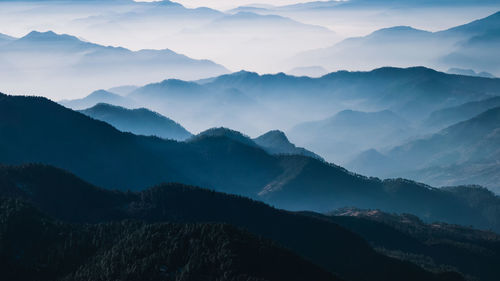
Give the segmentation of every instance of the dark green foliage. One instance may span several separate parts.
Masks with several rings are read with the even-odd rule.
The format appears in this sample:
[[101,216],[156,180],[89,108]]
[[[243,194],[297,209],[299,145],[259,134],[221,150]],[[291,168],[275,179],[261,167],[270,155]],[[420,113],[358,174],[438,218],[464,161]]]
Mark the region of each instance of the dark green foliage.
[[[377,253],[362,239],[336,224],[322,218],[315,218],[272,208],[262,203],[237,196],[176,184],[161,185],[138,193],[128,193],[112,192],[95,188],[60,170],[46,166],[30,165],[21,167],[4,167],[0,169],[1,175],[0,195],[19,198],[32,204],[51,216],[71,222],[92,222],[117,221],[132,219],[148,222],[205,223],[209,222],[228,223],[244,229],[250,232],[275,241],[314,263],[349,280],[442,280],[412,264],[391,259]],[[65,208],[57,207],[49,202],[66,201]],[[75,185],[77,192],[59,192],[63,190],[72,190]],[[79,203],[82,198],[86,198],[83,203]],[[113,259],[106,256],[104,260]],[[70,180],[75,180],[74,186]]]
[[42,215],[32,207],[20,201],[11,199],[0,199],[0,272],[5,280],[158,280],[256,280],[340,280],[331,274],[266,240],[251,235],[232,226],[220,224],[149,224],[127,221],[116,223],[89,225],[73,225],[57,222]]
[[388,255],[413,262],[431,270],[439,271],[452,268],[479,280],[497,280],[500,273],[500,236],[492,232],[481,231],[461,226],[442,223],[426,223],[414,216],[407,214],[399,215],[384,213],[377,210],[362,210],[354,208],[346,208],[332,212],[331,220],[336,223],[360,235],[376,248]]

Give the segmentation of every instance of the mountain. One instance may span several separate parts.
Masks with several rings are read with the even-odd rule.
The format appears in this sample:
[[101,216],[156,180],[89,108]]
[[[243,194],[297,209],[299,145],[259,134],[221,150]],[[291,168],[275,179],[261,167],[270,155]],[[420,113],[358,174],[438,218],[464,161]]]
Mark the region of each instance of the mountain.
[[[97,255],[76,271],[76,278],[81,274],[86,277],[96,274],[111,274],[128,263],[145,265],[122,270],[133,274],[140,270],[148,270],[162,260],[166,272],[177,270],[198,273],[203,267],[194,267],[200,263],[210,265],[214,262],[223,263],[216,268],[228,270],[252,258],[263,257],[258,263],[251,262],[242,268],[251,274],[293,274],[290,280],[310,280],[312,274],[316,274],[320,280],[335,280],[316,267],[291,254],[288,250],[283,250],[263,239],[271,239],[327,270],[349,280],[463,280],[459,274],[431,274],[408,262],[401,262],[377,253],[361,238],[318,214],[319,218],[275,209],[264,204],[244,198],[177,184],[160,185],[138,193],[131,192],[125,193],[108,191],[94,187],[66,172],[48,166],[29,165],[20,167],[0,167],[0,179],[3,183],[0,188],[3,199],[2,221],[8,228],[8,236],[1,237],[24,251],[26,260],[34,254],[46,253],[49,249],[67,249],[69,258],[57,260],[50,264],[56,266],[58,262],[67,263],[78,261],[74,255],[80,249],[86,249],[80,254]],[[24,207],[27,202],[50,216],[73,225],[61,224],[59,229],[45,229],[56,224],[43,217],[33,221],[34,208]],[[58,243],[64,243],[71,233],[78,234],[74,239],[80,243],[70,243],[78,249],[57,247]],[[283,273],[280,269],[282,265],[295,264],[296,268]],[[279,261],[272,262],[272,267],[266,266],[275,254],[280,253]],[[195,260],[208,250],[213,258]],[[47,239],[50,233],[57,233],[61,239]],[[188,269],[182,267],[182,262],[192,261]],[[254,235],[243,232],[235,227],[246,229]],[[110,264],[117,264],[117,269],[108,269]],[[171,244],[171,239],[177,239],[177,246]],[[228,256],[236,260],[227,264]],[[228,223],[235,226],[224,226],[217,223]],[[84,242],[95,239],[91,246]],[[24,227],[30,227],[33,231],[23,231]],[[218,271],[212,269],[211,273],[219,275]],[[34,240],[38,243],[21,243]],[[159,259],[164,255],[171,258]],[[59,266],[61,270],[69,267]],[[264,238],[255,238],[254,234]],[[443,278],[451,275],[451,279]],[[178,225],[167,224],[174,222]]]
[[389,65],[400,67],[419,65],[440,69],[458,68],[467,69],[481,69],[497,76],[500,75],[497,57],[494,56],[494,51],[498,48],[500,24],[500,11],[485,18],[477,20],[467,24],[436,32],[431,32],[415,29],[409,26],[398,26],[380,29],[366,36],[346,39],[329,47],[302,52],[291,58],[291,63],[295,66],[299,66],[305,63],[317,65],[330,69],[337,69],[340,65],[345,69],[370,69]]
[[108,89],[108,91],[118,94],[122,96],[125,96],[129,94],[138,88],[138,86],[128,85],[124,85],[126,86],[119,86]]
[[266,133],[252,140],[270,154],[291,154],[302,155],[323,160],[320,156],[306,149],[301,147],[297,147],[289,141],[286,135],[281,131],[277,130],[273,130]]
[[412,262],[432,271],[440,271],[446,268],[454,268],[472,280],[495,280],[498,275],[498,269],[496,265],[500,259],[500,236],[492,232],[482,231],[466,227],[436,222],[426,223],[414,216],[409,214],[396,215],[382,212],[378,210],[362,210],[354,208],[345,208],[330,213],[332,221],[350,230],[364,238],[378,251],[387,255]]
[[447,73],[454,74],[471,76],[475,76],[489,78],[496,78],[491,73],[485,72],[483,71],[478,73],[471,69],[470,69],[451,68],[447,71]]
[[[419,123],[433,111],[473,101],[489,98],[500,94],[500,79],[490,79],[447,74],[423,67],[399,68],[385,67],[365,72],[356,72],[338,71],[317,78],[292,76],[281,73],[260,75],[254,72],[241,71],[195,82],[168,80],[143,86],[128,95],[139,106],[148,108],[177,120],[192,131],[202,131],[207,128],[223,126],[242,131],[250,135],[259,135],[264,132],[278,128],[290,128],[305,121],[326,119],[336,113],[346,109],[369,112],[389,110],[412,123]],[[300,146],[309,147],[305,144],[296,142],[292,135],[291,139]]]
[[297,76],[322,77],[321,76],[328,74],[328,71],[324,68],[320,66],[309,66],[305,67],[296,67],[288,71],[287,70],[287,74]]
[[[468,184],[480,184],[498,191],[498,172],[499,142],[500,107],[496,107],[480,114],[471,119],[450,126],[430,136],[405,143],[390,150],[384,155],[398,164],[396,170],[387,169],[384,173],[376,174],[379,176],[383,175],[398,174],[428,183],[441,186],[445,185]],[[366,162],[363,169],[357,171],[368,171],[373,163]]]
[[458,106],[446,108],[433,112],[423,122],[425,127],[431,128],[435,128],[442,129],[446,127],[465,120],[472,118],[477,115],[490,109],[500,106],[500,97],[492,97],[492,98],[471,102],[466,103]]
[[85,97],[80,99],[68,100],[61,100],[59,103],[67,107],[74,109],[83,109],[87,108],[92,107],[100,103],[107,103],[119,106],[128,107],[134,107],[134,102],[126,98],[109,91],[103,90],[97,90]]
[[410,123],[396,114],[388,110],[376,112],[364,112],[348,110],[344,110],[327,119],[299,124],[290,130],[289,135],[297,142],[316,151],[328,159],[336,162],[345,163],[349,158],[358,153],[371,147],[382,147],[397,143],[411,135],[411,128]]
[[157,113],[144,108],[134,109],[128,109],[121,107],[102,103],[100,103],[92,107],[81,111],[84,114],[98,120],[105,121],[121,131],[133,133],[137,135],[144,135],[161,137],[162,138],[182,141],[192,136],[188,131],[179,124],[168,118]]
[[[68,89],[72,89],[71,95],[76,96],[89,92],[94,89],[107,88],[125,84],[143,84],[167,78],[198,79],[228,72],[224,67],[207,60],[195,60],[167,49],[161,50],[146,50],[132,51],[124,48],[104,46],[84,41],[74,36],[63,34],[57,34],[51,31],[45,32],[34,31],[21,38],[9,42],[0,46],[0,60],[7,62],[0,67],[1,77],[5,89],[15,89],[16,93],[31,92],[36,89],[38,93],[55,96],[68,96]],[[80,85],[76,91],[73,85]]]
[[164,182],[176,182],[207,187],[219,191],[242,195],[264,201],[278,207],[293,210],[325,211],[347,206],[355,206],[361,208],[374,208],[397,213],[405,212],[414,214],[427,221],[442,221],[496,230],[500,229],[497,219],[498,198],[493,195],[474,202],[475,193],[483,194],[481,189],[473,189],[470,196],[461,196],[460,192],[445,191],[407,180],[397,179],[383,181],[354,174],[338,166],[316,159],[299,155],[271,155],[259,147],[249,145],[224,136],[207,136],[190,142],[179,142],[152,137],[139,136],[118,131],[110,125],[66,108],[44,98],[0,95],[0,164],[43,163],[63,168],[92,183],[109,189],[138,190]]
[[[312,276],[317,280],[340,280],[327,272],[267,240],[249,234],[232,226],[220,224],[148,224],[129,221],[88,225],[62,223],[46,216],[28,204],[16,200],[0,199],[1,221],[0,227],[3,263],[0,267],[0,271],[5,278],[20,280],[111,280],[145,279],[152,280],[197,280],[203,278],[233,280],[281,280],[285,278],[289,280],[308,280]],[[210,254],[210,259],[199,258]]]

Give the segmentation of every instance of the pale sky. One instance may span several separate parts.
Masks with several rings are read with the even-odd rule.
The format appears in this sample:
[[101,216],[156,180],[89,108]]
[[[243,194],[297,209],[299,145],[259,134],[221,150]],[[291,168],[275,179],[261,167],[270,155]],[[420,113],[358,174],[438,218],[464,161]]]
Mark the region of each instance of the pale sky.
[[[239,6],[252,4],[259,3],[257,4],[276,5],[285,5],[299,3],[312,2],[307,0],[172,0],[172,1],[180,3],[185,6],[190,8],[199,7],[208,7],[220,10],[226,10],[234,8]],[[150,2],[155,0],[135,0],[138,1],[145,1]]]

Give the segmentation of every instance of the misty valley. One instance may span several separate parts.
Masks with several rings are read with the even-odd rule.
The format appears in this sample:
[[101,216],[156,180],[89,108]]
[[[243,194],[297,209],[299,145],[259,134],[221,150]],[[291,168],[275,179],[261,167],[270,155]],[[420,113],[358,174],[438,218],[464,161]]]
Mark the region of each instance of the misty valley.
[[429,1],[354,0],[340,1],[274,0],[267,1],[169,0],[6,0],[0,2],[0,279],[25,281],[64,280],[280,281],[284,280],[387,281],[498,281],[500,277],[500,17],[500,4],[497,0]]

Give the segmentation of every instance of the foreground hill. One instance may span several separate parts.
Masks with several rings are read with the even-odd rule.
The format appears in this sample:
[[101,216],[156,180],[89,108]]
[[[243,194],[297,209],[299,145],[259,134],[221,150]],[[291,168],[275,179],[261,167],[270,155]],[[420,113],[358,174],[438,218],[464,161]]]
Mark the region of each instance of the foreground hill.
[[[497,220],[499,200],[494,194],[483,198],[480,203],[469,201],[469,197],[406,180],[381,180],[353,174],[342,168],[317,159],[299,155],[271,155],[256,145],[250,145],[224,135],[205,136],[188,142],[179,142],[121,132],[107,124],[61,106],[44,98],[0,95],[0,163],[17,164],[30,162],[45,163],[66,169],[90,182],[107,188],[139,190],[163,182],[177,182],[207,187],[220,191],[248,196],[255,199],[263,200],[281,208],[322,211],[348,206],[356,206],[362,208],[376,208],[387,211],[412,213],[426,220],[436,220],[498,230],[500,225]],[[482,189],[471,190],[482,194]]]
[[[305,261],[289,251],[278,247],[271,242],[254,236],[228,225],[216,224],[149,224],[128,221],[93,225],[79,225],[62,223],[47,217],[31,206],[17,200],[0,199],[0,245],[2,245],[2,262],[0,272],[4,278],[11,280],[162,280],[200,280],[204,279],[219,280],[289,280],[340,280],[320,268]],[[209,255],[210,259],[202,258]]]
[[127,109],[122,107],[110,105],[109,104],[100,103],[92,107],[79,111],[84,114],[93,118],[109,123],[121,131],[133,133],[137,135],[142,135],[157,136],[163,138],[182,141],[192,136],[192,134],[179,124],[168,118],[144,108],[136,109]]
[[[94,187],[68,173],[48,166],[30,165],[21,167],[0,167],[0,193],[2,197],[8,197],[27,202],[49,215],[64,221],[76,223],[88,222],[93,223],[120,221],[124,219],[137,219],[148,223],[161,222],[191,223],[214,222],[229,223],[275,241],[314,263],[349,280],[462,280],[458,275],[447,273],[442,276],[427,272],[412,264],[389,258],[373,251],[364,240],[327,219],[320,219],[275,209],[261,203],[244,198],[177,184],[162,185],[137,193],[129,192],[125,193],[108,191]],[[84,249],[89,246],[84,252],[88,255],[97,254],[95,258],[90,260],[73,275],[82,279],[100,274],[116,274],[121,269],[130,274],[136,274],[143,270],[147,272],[162,258],[166,262],[165,271],[186,271],[192,268],[175,262],[191,261],[195,273],[203,273],[201,264],[210,267],[211,262],[220,262],[224,265],[216,269],[239,271],[231,266],[244,265],[240,260],[247,261],[251,258],[266,257],[261,261],[250,262],[240,270],[251,275],[271,273],[282,277],[289,274],[296,275],[286,280],[304,280],[309,272],[320,279],[333,280],[318,269],[261,239],[257,239],[232,227],[213,225],[196,226],[150,225],[122,222],[77,227],[78,238],[74,237],[76,243],[65,243],[61,240],[43,239],[57,230],[49,228],[54,224],[42,218],[42,223],[30,222],[32,211],[16,211],[20,203],[10,203],[9,211],[1,212],[5,218],[8,236],[2,236],[6,244],[10,241],[16,242],[13,250],[26,249],[23,262],[30,262],[32,255],[36,256],[41,252],[36,246],[48,251],[52,243],[59,246],[54,249],[69,250],[65,259],[54,261],[51,265],[57,266],[58,262],[71,262],[75,260],[72,255],[79,250],[61,246],[69,244]],[[59,235],[70,238],[73,226],[61,225]],[[215,251],[214,259],[200,259],[207,251]],[[284,273],[279,268],[293,264],[299,266]],[[278,258],[279,263],[270,268],[266,264],[274,258]],[[177,246],[169,246],[171,239],[178,239]],[[188,246],[182,242],[189,238],[193,239]],[[138,265],[136,270],[134,266],[125,267],[128,262]],[[23,233],[24,227],[32,227],[30,231]],[[93,237],[97,238],[91,245],[87,244]],[[293,272],[301,269],[306,270],[302,274]],[[229,255],[236,260],[229,264]],[[163,245],[158,254],[158,244]],[[68,267],[58,266],[62,271]],[[113,269],[103,270],[109,265]],[[220,271],[210,271],[218,275]],[[114,241],[110,247],[108,241]],[[176,256],[184,257],[179,260]]]
[[377,210],[363,210],[352,208],[344,208],[331,213],[331,220],[363,237],[377,250],[388,255],[413,262],[432,271],[455,268],[472,280],[496,280],[499,274],[499,270],[497,265],[500,260],[500,236],[494,233],[481,231],[465,227],[435,222],[429,224],[422,221],[416,217],[408,214],[398,215],[385,213]]

